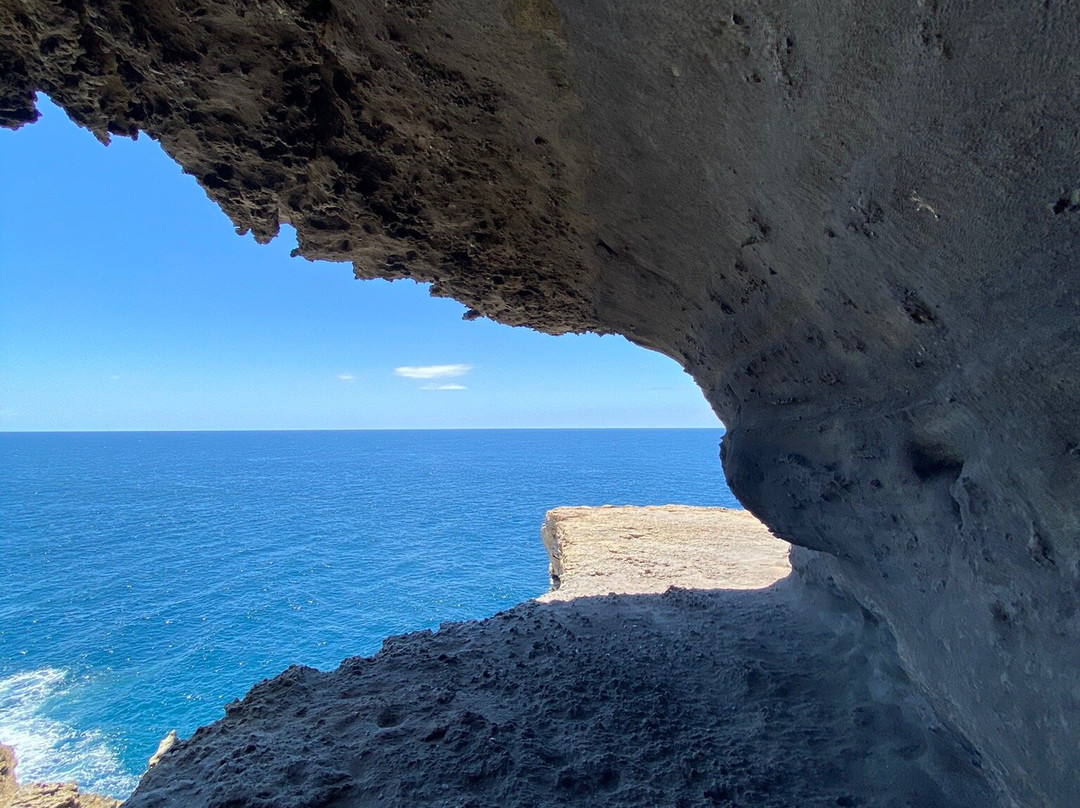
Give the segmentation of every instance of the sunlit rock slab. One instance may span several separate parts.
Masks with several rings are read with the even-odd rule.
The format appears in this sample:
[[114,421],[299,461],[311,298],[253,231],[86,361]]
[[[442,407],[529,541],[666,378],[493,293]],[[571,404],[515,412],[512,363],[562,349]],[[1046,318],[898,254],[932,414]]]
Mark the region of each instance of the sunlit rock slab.
[[539,599],[548,602],[595,595],[661,593],[671,586],[689,589],[756,589],[768,586],[790,574],[789,544],[773,536],[769,529],[748,512],[730,509],[671,505],[640,507],[569,507],[550,510],[540,533],[550,558],[552,590]]

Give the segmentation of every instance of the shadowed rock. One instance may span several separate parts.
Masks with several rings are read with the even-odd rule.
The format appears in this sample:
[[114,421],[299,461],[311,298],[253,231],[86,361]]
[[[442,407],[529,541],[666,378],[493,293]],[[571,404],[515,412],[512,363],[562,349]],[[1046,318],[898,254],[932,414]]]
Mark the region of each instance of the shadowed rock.
[[[375,658],[347,660],[332,674],[296,666],[228,708],[226,718],[182,743],[147,774],[127,806],[364,806],[431,805],[518,808],[541,805],[620,806],[851,806],[943,808],[1005,805],[988,781],[980,755],[953,730],[943,726],[904,672],[888,630],[852,601],[788,578],[787,546],[747,513],[722,508],[661,507],[561,508],[549,513],[542,532],[555,572],[548,604],[528,603],[487,620],[389,639]],[[665,582],[694,583],[696,589],[666,589]]]
[[296,667],[257,687],[221,721],[196,732],[146,774],[126,808],[247,806],[263,808],[430,805],[506,808],[547,805],[699,808],[703,806],[918,808],[992,807],[1002,804],[987,782],[979,754],[939,721],[905,675],[887,630],[852,603],[822,594],[804,598],[792,581],[771,590],[744,592],[671,590],[667,594],[610,596],[547,604],[528,603],[480,623],[446,624],[438,631],[391,638],[375,658],[346,660],[334,673]]

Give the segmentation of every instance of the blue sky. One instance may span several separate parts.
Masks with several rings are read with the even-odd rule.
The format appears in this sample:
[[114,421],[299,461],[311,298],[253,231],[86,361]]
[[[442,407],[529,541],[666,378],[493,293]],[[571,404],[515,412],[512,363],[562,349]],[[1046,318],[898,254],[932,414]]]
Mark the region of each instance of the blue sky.
[[310,262],[288,256],[296,241],[290,228],[266,247],[236,235],[228,219],[150,138],[115,139],[107,149],[42,97],[42,120],[16,132],[0,130],[0,351],[0,430],[265,429],[589,427],[719,427],[697,387],[672,360],[633,346],[621,338],[590,335],[552,337],[483,320],[464,322],[462,304],[428,297],[426,286],[410,282],[354,281],[349,265]]

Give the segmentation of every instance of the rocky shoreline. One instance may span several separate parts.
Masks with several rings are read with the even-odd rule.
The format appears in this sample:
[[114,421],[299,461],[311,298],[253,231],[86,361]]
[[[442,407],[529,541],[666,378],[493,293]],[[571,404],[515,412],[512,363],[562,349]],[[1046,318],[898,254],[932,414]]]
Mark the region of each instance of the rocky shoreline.
[[77,784],[73,782],[63,783],[35,783],[19,785],[16,775],[17,759],[13,748],[0,743],[0,808],[117,808],[122,802],[109,797],[81,792]]
[[[747,514],[724,509],[669,508],[560,508],[549,515],[544,534],[559,577],[559,589],[493,617],[388,639],[375,657],[348,659],[332,673],[297,666],[257,686],[219,721],[165,752],[124,808],[340,808],[360,806],[469,806],[473,808],[528,808],[541,805],[694,808],[698,806],[940,808],[1008,806],[987,778],[979,753],[940,719],[904,671],[890,631],[850,599],[784,574],[785,545]],[[694,588],[667,588],[666,574],[678,581],[692,575]],[[738,553],[712,552],[718,544]]]

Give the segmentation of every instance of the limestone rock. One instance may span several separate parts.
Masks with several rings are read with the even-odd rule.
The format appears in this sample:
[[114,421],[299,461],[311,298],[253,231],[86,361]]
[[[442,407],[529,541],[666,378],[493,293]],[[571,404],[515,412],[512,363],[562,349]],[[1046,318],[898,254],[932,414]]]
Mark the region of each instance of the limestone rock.
[[16,792],[10,804],[10,808],[115,808],[121,804],[118,800],[97,795],[81,793],[76,783],[36,783],[23,786]]
[[15,773],[16,762],[14,751],[11,747],[0,744],[0,808],[7,808],[18,788]]
[[701,590],[762,589],[782,579],[792,572],[788,557],[790,545],[772,536],[763,524],[745,511],[672,505],[645,507],[564,507],[549,511],[540,534],[549,556],[552,589],[539,600],[549,602],[592,596],[661,593],[672,587]]
[[166,753],[176,745],[178,738],[175,730],[171,730],[160,742],[155,752],[148,760],[147,769],[152,768],[163,758]]
[[35,783],[19,786],[16,779],[16,760],[14,750],[10,747],[0,744],[0,808],[116,808],[122,803],[118,800],[94,794],[82,793],[75,783]]

